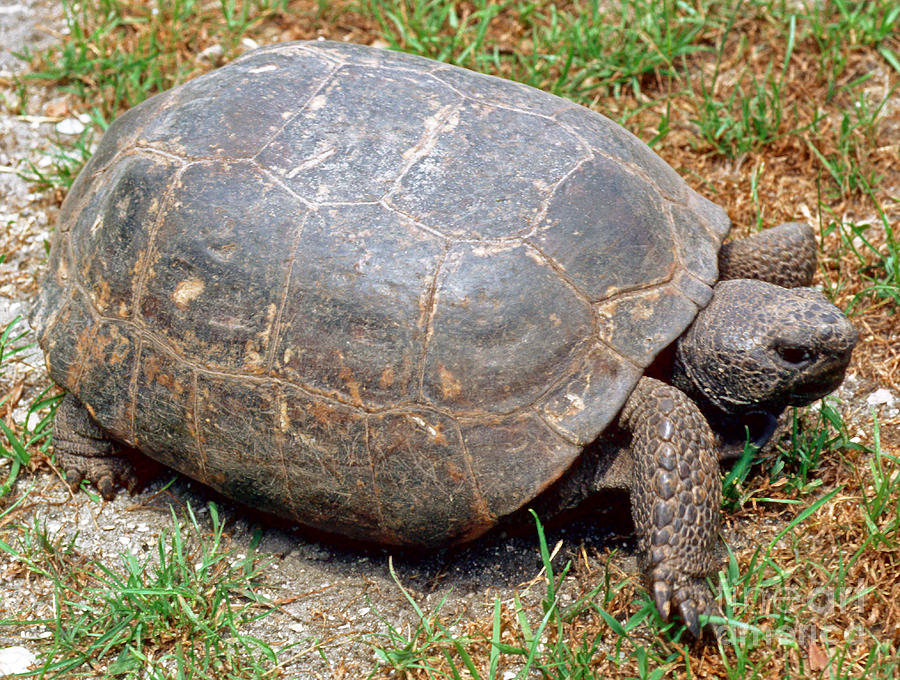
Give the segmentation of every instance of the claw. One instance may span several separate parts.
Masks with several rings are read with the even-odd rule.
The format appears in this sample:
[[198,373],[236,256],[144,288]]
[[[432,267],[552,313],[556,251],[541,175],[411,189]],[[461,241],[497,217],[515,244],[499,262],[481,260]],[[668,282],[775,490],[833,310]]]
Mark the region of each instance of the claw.
[[65,469],[65,475],[66,481],[73,492],[77,492],[78,491],[85,476],[81,470],[75,469]]
[[668,621],[670,615],[672,591],[668,584],[662,581],[656,581],[653,586],[654,599],[658,610],[663,620]]
[[129,495],[134,495],[138,489],[140,485],[140,480],[136,476],[132,475],[125,478],[123,482],[125,488]]
[[726,637],[726,630],[725,626],[719,623],[717,623],[712,626],[712,631],[715,637],[716,641],[721,642],[725,641]]
[[701,635],[701,631],[698,613],[693,600],[687,600],[681,603],[680,608],[681,615],[684,620],[686,626],[695,639],[699,639]]
[[114,499],[116,494],[116,488],[114,479],[112,474],[106,474],[97,480],[95,484],[102,497],[107,501],[110,501]]

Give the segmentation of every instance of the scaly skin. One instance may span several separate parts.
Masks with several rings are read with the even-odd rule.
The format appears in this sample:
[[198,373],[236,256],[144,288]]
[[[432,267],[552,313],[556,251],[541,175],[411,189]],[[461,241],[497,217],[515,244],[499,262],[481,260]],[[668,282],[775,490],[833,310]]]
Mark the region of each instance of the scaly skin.
[[805,287],[811,285],[816,266],[816,242],[812,228],[805,223],[793,222],[779,225],[738,240],[724,244],[719,253],[719,280],[742,279],[754,279],[764,281],[787,288]]
[[54,444],[57,462],[66,474],[66,479],[73,490],[77,490],[83,480],[87,479],[94,484],[104,499],[111,500],[115,497],[117,486],[123,486],[131,493],[139,486],[139,479],[131,462],[122,452],[122,447],[95,423],[86,409],[74,395],[70,393],[63,398],[56,412],[54,428]]
[[699,615],[711,615],[718,609],[704,580],[718,566],[714,554],[718,534],[721,491],[718,458],[711,429],[695,404],[676,388],[651,378],[641,379],[629,398],[620,417],[621,426],[632,433],[631,450],[634,461],[631,495],[633,516],[639,537],[639,556],[642,570],[662,617],[668,619],[673,606],[679,611],[690,631],[698,638],[701,632]]

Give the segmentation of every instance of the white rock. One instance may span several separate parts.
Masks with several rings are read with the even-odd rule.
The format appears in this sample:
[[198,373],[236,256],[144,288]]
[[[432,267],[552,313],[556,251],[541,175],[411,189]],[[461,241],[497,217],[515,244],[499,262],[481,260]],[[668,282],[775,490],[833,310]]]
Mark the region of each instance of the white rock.
[[56,129],[60,134],[71,135],[79,135],[84,131],[85,125],[77,118],[67,118],[55,124]]
[[883,388],[879,388],[867,397],[866,401],[869,406],[874,406],[886,404],[887,405],[892,405],[895,399],[894,395],[890,390]]
[[214,44],[199,52],[198,59],[212,63],[216,63],[222,58],[224,51],[222,45],[218,44]]
[[0,649],[0,676],[5,675],[9,675],[26,672],[32,666],[36,664],[36,656],[26,648],[21,646],[15,646],[2,649]]

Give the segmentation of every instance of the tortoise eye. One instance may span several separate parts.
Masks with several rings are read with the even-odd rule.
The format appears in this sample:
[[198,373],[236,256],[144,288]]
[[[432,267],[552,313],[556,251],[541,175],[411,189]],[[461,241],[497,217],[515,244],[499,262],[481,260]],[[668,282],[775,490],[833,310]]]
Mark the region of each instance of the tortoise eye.
[[775,351],[784,362],[796,366],[801,366],[809,363],[813,360],[813,356],[811,352],[805,348],[793,346],[775,345]]

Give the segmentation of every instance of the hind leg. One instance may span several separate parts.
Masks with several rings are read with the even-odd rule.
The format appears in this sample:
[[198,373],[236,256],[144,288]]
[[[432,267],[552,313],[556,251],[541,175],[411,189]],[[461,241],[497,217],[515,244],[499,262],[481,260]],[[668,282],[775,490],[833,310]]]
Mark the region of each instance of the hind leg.
[[816,266],[816,242],[812,228],[804,223],[794,222],[780,225],[725,244],[719,252],[719,280],[736,279],[754,279],[766,281],[787,288],[806,287],[811,285]]
[[56,412],[53,437],[56,458],[73,490],[77,490],[82,480],[86,479],[94,484],[104,499],[111,500],[115,495],[117,486],[124,486],[130,493],[138,487],[138,479],[132,463],[124,454],[121,446],[96,424],[87,410],[72,393],[65,395]]

